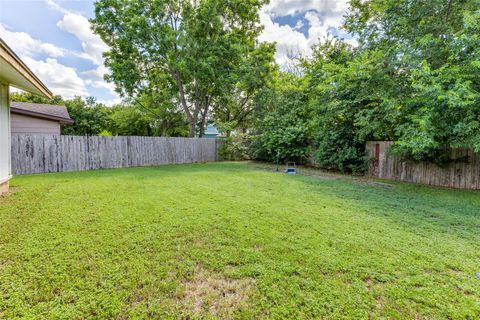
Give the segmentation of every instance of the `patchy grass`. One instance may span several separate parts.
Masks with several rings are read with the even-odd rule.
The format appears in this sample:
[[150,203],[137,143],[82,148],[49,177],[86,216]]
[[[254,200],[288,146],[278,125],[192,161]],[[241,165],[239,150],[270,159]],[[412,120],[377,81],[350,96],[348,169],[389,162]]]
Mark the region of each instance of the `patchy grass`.
[[480,280],[474,276],[480,269],[480,193],[393,183],[394,188],[350,178],[340,178],[330,175],[295,176],[276,173],[254,164],[240,163],[216,163],[28,176],[16,177],[12,183],[18,192],[0,198],[0,318],[50,318],[61,319],[108,318],[125,319],[148,318],[396,318],[478,319],[480,315]]
[[247,303],[253,282],[252,278],[230,279],[220,275],[216,275],[202,268],[198,267],[194,272],[192,280],[183,284],[181,290],[183,291],[179,296],[177,305],[181,315],[192,317],[190,316],[215,316],[223,319],[228,318],[232,318],[237,310],[247,307]]

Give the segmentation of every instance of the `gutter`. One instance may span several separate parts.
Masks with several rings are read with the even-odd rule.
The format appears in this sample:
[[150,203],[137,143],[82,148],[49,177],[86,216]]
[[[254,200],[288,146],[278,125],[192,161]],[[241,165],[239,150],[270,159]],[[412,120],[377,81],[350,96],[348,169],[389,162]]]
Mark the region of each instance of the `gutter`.
[[50,99],[52,98],[53,94],[16,54],[0,37],[0,56],[14,69],[20,74],[26,78],[32,85],[38,89],[41,94]]
[[63,124],[73,124],[74,120],[70,118],[66,118],[55,116],[50,115],[42,113],[20,109],[14,108],[16,107],[11,107],[10,109],[12,113],[25,115],[40,118],[58,121]]

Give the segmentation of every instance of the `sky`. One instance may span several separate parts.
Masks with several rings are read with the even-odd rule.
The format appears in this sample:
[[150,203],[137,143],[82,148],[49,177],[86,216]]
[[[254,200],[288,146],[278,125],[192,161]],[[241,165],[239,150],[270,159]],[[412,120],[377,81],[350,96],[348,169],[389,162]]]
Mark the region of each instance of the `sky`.
[[[94,17],[94,0],[0,0],[0,36],[20,57],[47,86],[52,92],[67,99],[77,96],[87,97],[94,96],[100,102],[110,105],[121,102],[120,97],[114,92],[114,85],[103,80],[103,75],[109,71],[103,64],[104,60],[101,54],[109,48],[100,38],[91,31],[88,19]],[[270,4],[261,9],[260,18],[265,27],[259,41],[277,42],[276,61],[280,64],[287,64],[292,56],[301,55],[308,56],[311,52],[311,47],[320,39],[330,35],[338,36],[354,42],[352,38],[340,29],[344,15],[347,9],[347,0],[271,0]]]

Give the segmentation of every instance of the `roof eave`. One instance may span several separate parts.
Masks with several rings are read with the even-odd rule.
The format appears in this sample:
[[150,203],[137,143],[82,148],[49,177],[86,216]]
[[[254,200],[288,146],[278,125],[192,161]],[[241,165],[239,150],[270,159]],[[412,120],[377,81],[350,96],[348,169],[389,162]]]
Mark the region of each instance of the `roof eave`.
[[53,95],[51,92],[35,75],[26,65],[0,37],[0,58],[1,62],[5,62],[5,68],[9,67],[15,72],[10,72],[9,76],[5,78],[0,73],[0,80],[4,80],[10,85],[29,92],[43,96],[50,99]]
[[58,121],[63,124],[73,124],[74,120],[70,118],[65,118],[46,114],[37,112],[20,109],[19,108],[11,107],[10,110],[12,113],[24,115],[34,117],[50,120]]

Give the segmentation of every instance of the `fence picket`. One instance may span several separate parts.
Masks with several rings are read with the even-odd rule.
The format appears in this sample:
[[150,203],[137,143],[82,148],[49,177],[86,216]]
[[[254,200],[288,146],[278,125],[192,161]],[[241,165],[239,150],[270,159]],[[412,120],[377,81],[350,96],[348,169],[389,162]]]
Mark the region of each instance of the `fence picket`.
[[463,189],[480,189],[480,154],[474,152],[473,149],[449,149],[451,159],[461,159],[468,156],[468,161],[454,161],[442,167],[432,163],[420,162],[415,162],[402,159],[398,156],[394,155],[390,152],[390,148],[394,143],[390,141],[370,141],[365,145],[370,158],[375,157],[375,146],[378,144],[380,148],[380,159],[377,167],[374,161],[370,161],[367,176],[371,177],[432,185],[437,186],[449,187]]
[[105,168],[115,168],[180,163],[209,162],[217,161],[216,139],[196,138],[134,137],[115,137],[39,135],[30,135],[14,134],[11,139],[12,161],[12,172],[16,175],[36,173],[59,172],[93,170]]

